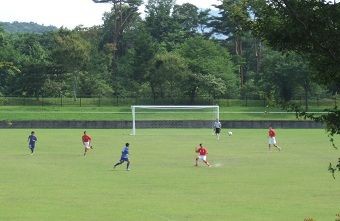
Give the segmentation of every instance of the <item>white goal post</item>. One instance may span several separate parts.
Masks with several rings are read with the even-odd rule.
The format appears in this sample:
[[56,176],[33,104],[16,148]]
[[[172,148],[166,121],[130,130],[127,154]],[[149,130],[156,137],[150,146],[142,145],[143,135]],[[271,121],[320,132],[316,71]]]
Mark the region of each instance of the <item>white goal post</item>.
[[215,119],[213,120],[219,120],[219,106],[217,105],[133,105],[131,106],[132,116],[132,131],[131,135],[136,135],[136,109],[141,109],[167,110],[192,110],[207,109],[211,109],[213,112]]

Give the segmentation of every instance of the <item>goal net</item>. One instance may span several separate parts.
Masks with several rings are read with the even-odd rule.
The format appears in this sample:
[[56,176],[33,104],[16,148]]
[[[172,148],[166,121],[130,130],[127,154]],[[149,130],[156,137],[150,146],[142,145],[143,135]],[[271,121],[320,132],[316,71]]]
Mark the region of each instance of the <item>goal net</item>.
[[213,122],[219,119],[219,105],[198,105],[194,106],[190,105],[178,106],[148,105],[131,105],[132,117],[132,131],[131,135],[136,135],[136,129],[139,128],[212,128]]

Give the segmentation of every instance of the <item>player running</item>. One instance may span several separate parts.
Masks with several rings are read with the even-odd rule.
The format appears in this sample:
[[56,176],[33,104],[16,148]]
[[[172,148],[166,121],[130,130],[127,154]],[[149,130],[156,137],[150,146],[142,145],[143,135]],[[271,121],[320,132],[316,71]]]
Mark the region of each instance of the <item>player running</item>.
[[86,154],[89,149],[93,149],[92,145],[91,144],[92,139],[91,136],[87,135],[86,131],[84,131],[84,135],[82,137],[82,141],[84,148],[84,156],[86,156]]
[[205,146],[204,148],[200,142],[198,149],[197,147],[195,151],[195,152],[199,154],[196,158],[196,161],[195,166],[198,166],[198,161],[199,159],[203,161],[206,165],[210,167],[211,166],[207,160],[207,156],[208,152]]
[[276,138],[276,134],[275,130],[271,127],[269,127],[268,134],[269,139],[268,144],[269,142],[268,146],[270,151],[271,149],[271,145],[272,145],[278,149],[280,152],[281,148],[277,145]]
[[118,163],[115,164],[113,168],[115,169],[116,167],[117,166],[125,162],[127,162],[126,170],[128,171],[130,170],[129,168],[130,164],[129,155],[129,143],[127,143],[126,143],[124,148],[123,146],[123,149],[121,153],[121,157]]
[[35,147],[35,143],[37,142],[37,137],[35,136],[35,132],[33,131],[32,130],[31,135],[28,136],[29,149],[31,150],[31,155],[33,155]]

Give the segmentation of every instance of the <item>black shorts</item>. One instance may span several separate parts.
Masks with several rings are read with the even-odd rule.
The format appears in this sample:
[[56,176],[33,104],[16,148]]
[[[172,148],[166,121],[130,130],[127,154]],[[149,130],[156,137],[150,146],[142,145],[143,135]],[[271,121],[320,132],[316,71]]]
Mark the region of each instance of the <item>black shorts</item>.
[[222,128],[215,128],[215,133],[218,134],[220,133],[221,129]]

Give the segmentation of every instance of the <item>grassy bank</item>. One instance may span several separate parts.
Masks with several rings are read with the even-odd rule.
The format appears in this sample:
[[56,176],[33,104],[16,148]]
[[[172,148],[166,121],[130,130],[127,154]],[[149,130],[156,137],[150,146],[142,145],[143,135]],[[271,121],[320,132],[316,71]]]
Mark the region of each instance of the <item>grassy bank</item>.
[[[42,107],[38,106],[0,106],[0,121],[31,120],[131,120],[132,118],[130,106],[108,107],[58,107],[46,106]],[[296,120],[295,113],[290,113],[278,108],[252,107],[234,106],[232,107],[220,107],[220,119],[223,120]],[[144,110],[143,113],[138,113],[137,118],[141,120],[214,120],[215,116],[211,111],[203,110],[196,111],[192,110],[185,111],[181,110],[162,111],[156,110]],[[321,111],[320,107],[316,108],[311,108],[310,111]]]

